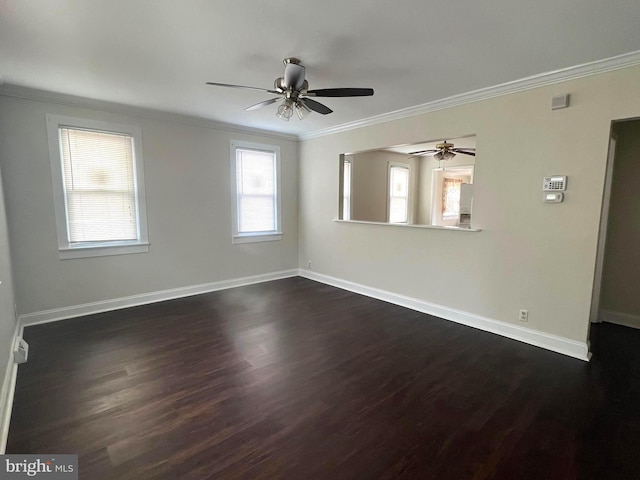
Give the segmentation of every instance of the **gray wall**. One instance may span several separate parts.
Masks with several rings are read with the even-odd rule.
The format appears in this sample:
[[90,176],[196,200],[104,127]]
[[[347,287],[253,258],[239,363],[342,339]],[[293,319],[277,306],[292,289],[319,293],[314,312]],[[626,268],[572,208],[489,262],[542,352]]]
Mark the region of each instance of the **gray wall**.
[[410,207],[409,212],[411,217],[412,209],[415,213],[417,202],[417,196],[415,190],[418,183],[417,178],[419,174],[417,160],[408,156],[385,151],[372,151],[358,153],[351,155],[352,163],[352,220],[378,222],[386,222],[388,217],[389,162],[395,162],[410,165],[413,170],[413,183],[410,187],[413,203]]
[[616,124],[614,131],[617,136],[617,143],[614,167],[602,284],[601,302],[600,309],[625,314],[640,318],[640,250],[638,246],[640,242],[640,120],[629,122],[623,122]]
[[11,263],[9,251],[9,240],[6,223],[4,197],[2,193],[2,179],[0,174],[0,280],[2,283],[0,285],[0,387],[0,411],[4,412],[4,404],[6,392],[6,384],[10,372],[9,368],[12,364],[13,359],[12,354],[12,344],[13,336],[16,326],[16,321],[14,313],[14,295]]
[[[297,268],[298,262],[297,158],[298,142],[292,140],[178,123],[173,116],[137,114],[135,109],[114,109],[117,113],[4,96],[0,96],[0,150],[15,277],[16,298],[20,315],[146,293]],[[58,259],[50,166],[45,117],[47,113],[82,117],[105,121],[138,125],[142,128],[149,239],[151,244],[149,253],[65,260]],[[279,145],[281,149],[283,222],[284,236],[282,241],[235,245],[231,243],[230,165],[230,139]]]

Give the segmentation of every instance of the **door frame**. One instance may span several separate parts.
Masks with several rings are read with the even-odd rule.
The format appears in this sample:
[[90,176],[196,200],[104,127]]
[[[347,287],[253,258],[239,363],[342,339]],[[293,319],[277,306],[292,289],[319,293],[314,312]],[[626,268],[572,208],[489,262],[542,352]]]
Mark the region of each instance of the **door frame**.
[[601,214],[594,277],[594,281],[591,306],[589,319],[590,323],[599,323],[602,321],[599,315],[602,284],[603,269],[605,254],[612,188],[615,157],[618,138],[613,131],[613,122],[609,142],[609,148],[608,152]]

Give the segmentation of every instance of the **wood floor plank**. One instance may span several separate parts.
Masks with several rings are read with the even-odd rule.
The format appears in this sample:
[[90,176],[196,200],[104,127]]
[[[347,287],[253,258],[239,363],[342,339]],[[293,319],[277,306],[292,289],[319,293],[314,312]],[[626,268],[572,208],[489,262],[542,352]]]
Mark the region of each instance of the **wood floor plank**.
[[593,360],[588,363],[301,278],[292,278],[26,328],[25,339],[30,343],[30,362],[20,366],[7,448],[8,453],[79,453],[81,479],[477,479],[564,479],[639,478],[640,405],[640,332],[612,325],[593,325]]

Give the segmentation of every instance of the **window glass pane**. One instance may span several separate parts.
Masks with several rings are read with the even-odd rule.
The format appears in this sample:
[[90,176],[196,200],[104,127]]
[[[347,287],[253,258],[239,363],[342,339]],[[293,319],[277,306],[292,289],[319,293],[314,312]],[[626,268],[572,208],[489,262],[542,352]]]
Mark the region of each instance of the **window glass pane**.
[[445,177],[443,181],[443,198],[442,207],[443,215],[453,216],[457,216],[459,212],[460,198],[460,194],[462,179],[456,178],[449,178]]
[[408,200],[409,178],[409,169],[404,167],[398,167],[392,166],[390,169],[390,187],[389,210],[389,223],[406,223],[408,219]]
[[351,220],[351,162],[345,161],[343,164],[343,205],[342,220]]
[[392,181],[392,188],[393,196],[398,197],[406,197],[408,193],[408,169],[399,167],[391,167]]
[[268,232],[277,230],[276,199],[276,186],[275,153],[245,149],[236,149],[236,155],[238,210],[238,233]]
[[138,229],[133,148],[133,137],[126,135],[66,128],[59,128],[68,229],[69,243],[134,240],[138,239]]
[[407,221],[406,208],[406,200],[402,198],[390,198],[390,216],[389,223],[402,223]]

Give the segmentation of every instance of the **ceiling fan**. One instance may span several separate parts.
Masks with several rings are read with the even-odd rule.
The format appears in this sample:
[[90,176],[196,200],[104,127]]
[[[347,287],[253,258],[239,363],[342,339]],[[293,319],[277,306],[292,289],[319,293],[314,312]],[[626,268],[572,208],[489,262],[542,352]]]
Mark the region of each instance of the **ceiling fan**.
[[309,97],[340,97],[371,96],[375,91],[371,88],[336,88],[308,90],[308,83],[305,77],[305,68],[297,58],[290,57],[283,60],[285,65],[284,76],[276,79],[274,83],[274,88],[270,89],[212,82],[206,82],[207,85],[256,90],[273,94],[278,96],[247,107],[247,111],[255,110],[277,102],[283,99],[277,110],[277,116],[288,122],[295,110],[301,121],[313,111],[325,115],[333,112],[325,105]]
[[448,160],[454,158],[458,153],[466,155],[475,156],[475,148],[455,148],[454,143],[448,143],[446,140],[442,143],[436,144],[436,148],[434,149],[423,150],[409,153],[409,155],[416,156],[434,155],[435,160]]

